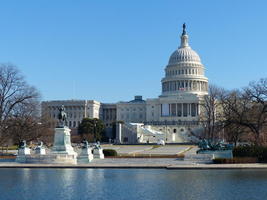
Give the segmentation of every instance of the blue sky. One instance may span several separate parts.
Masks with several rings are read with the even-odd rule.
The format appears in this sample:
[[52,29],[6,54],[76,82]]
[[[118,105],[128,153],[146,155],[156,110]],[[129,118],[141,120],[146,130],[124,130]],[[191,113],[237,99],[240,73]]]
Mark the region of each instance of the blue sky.
[[105,1],[99,0],[92,1],[80,0],[71,1],[65,0],[10,0],[6,1],[0,0],[0,63],[11,63],[17,66],[25,76],[28,82],[38,88],[42,95],[42,100],[69,99],[93,99],[103,102],[114,102],[132,99],[134,95],[141,95],[145,98],[154,98],[161,94],[161,86],[160,81],[164,74],[164,69],[172,52],[179,46],[182,23],[186,22],[191,47],[198,52],[206,69],[206,75],[211,83],[230,89],[246,86],[250,81],[259,79],[267,76],[267,1],[231,0],[218,1],[210,0],[189,0],[185,1],[177,0],[136,0],[132,1],[120,0]]

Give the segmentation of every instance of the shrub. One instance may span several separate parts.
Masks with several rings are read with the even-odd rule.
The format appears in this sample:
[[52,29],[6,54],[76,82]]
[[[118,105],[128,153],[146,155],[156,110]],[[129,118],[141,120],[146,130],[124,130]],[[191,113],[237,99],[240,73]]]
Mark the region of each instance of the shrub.
[[235,157],[231,159],[221,158],[219,158],[213,159],[213,163],[218,164],[230,164],[245,163],[256,163],[258,162],[258,158],[254,157]]
[[113,149],[105,149],[103,150],[104,156],[115,156],[113,157],[117,156],[117,151]]
[[235,147],[233,150],[233,156],[236,157],[255,157],[257,158],[259,162],[267,162],[267,147],[263,146],[238,146],[240,147]]

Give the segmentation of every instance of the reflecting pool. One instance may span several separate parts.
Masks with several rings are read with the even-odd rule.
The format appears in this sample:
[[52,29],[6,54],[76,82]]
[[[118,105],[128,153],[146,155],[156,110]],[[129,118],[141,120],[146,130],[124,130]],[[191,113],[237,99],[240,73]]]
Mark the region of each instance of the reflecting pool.
[[104,200],[144,199],[149,200],[164,199],[168,200],[183,199],[187,200],[194,199],[212,200],[239,199],[267,199],[267,170],[177,170],[155,169],[0,169],[0,200],[46,200],[55,199],[70,200],[75,199],[79,200],[88,199]]

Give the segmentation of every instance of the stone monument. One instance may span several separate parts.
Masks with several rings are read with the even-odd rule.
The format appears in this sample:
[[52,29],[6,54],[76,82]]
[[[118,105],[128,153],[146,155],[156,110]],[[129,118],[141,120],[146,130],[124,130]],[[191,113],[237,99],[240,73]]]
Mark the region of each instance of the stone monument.
[[[58,119],[58,123],[55,129],[54,142],[53,147],[51,153],[47,154],[42,142],[36,147],[34,155],[33,153],[32,155],[30,149],[26,146],[26,142],[25,140],[20,143],[18,151],[18,155],[16,159],[16,162],[30,163],[34,163],[57,164],[77,164],[77,153],[76,153],[71,145],[71,140],[70,129],[66,126],[67,122],[67,114],[66,114],[64,106],[62,105],[59,109]],[[93,158],[92,157],[91,158],[89,154],[89,159]]]
[[51,155],[52,163],[65,164],[76,164],[77,162],[77,153],[76,153],[71,145],[71,137],[70,132],[71,130],[66,126],[67,122],[67,114],[66,114],[64,106],[62,105],[59,109],[58,120],[58,124],[56,128],[55,129],[54,141],[52,150]]
[[81,153],[77,158],[77,162],[80,163],[88,163],[92,161],[94,157],[93,158],[92,149],[89,145],[87,140],[83,140],[82,143],[82,149]]
[[46,151],[43,145],[43,144],[42,140],[37,147],[35,149],[35,154],[40,155],[46,155]]
[[26,158],[28,154],[29,156],[31,153],[29,148],[28,148],[25,140],[24,140],[19,143],[18,154],[16,158],[16,162],[26,162]]
[[200,148],[197,152],[197,154],[204,154],[211,155],[212,159],[223,158],[233,158],[233,154],[232,152],[233,146],[229,144],[226,144],[221,141],[217,142],[212,142],[208,140],[204,139],[201,142],[200,140],[199,147]]
[[100,146],[100,142],[97,142],[94,146],[93,152],[94,158],[103,159],[104,159],[104,156],[102,147]]

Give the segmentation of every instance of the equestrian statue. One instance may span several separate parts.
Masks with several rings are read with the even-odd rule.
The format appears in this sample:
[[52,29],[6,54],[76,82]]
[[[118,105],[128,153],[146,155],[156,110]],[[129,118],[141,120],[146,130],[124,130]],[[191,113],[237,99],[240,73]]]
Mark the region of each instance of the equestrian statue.
[[66,114],[64,105],[63,105],[57,110],[59,110],[58,119],[58,127],[60,128],[64,128],[65,125],[67,125],[67,114]]

